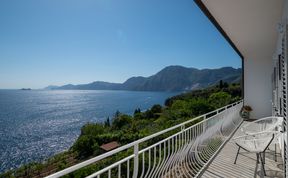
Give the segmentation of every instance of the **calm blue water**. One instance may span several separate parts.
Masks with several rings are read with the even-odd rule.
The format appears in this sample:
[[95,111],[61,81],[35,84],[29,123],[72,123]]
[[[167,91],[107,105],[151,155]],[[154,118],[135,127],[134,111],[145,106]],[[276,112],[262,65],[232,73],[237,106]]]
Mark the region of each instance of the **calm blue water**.
[[150,108],[154,104],[163,104],[166,98],[178,94],[169,92],[141,92],[119,91],[67,91],[57,90],[53,91],[35,90],[30,91],[14,90],[0,90],[0,172],[9,169],[14,168],[26,163],[33,161],[40,161],[55,154],[68,149],[79,135],[81,126],[88,122],[101,122],[105,120],[107,116],[111,116],[118,110],[123,113],[132,114],[137,107],[143,110]]

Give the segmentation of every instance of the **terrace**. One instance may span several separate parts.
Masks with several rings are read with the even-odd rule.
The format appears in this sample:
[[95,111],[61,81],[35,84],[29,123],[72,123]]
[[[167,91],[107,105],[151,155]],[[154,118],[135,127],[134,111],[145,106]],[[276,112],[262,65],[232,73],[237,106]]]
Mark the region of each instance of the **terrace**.
[[[239,111],[243,105],[250,105],[253,109],[251,117],[257,119],[273,115],[283,116],[284,120],[283,126],[284,132],[278,146],[281,151],[276,162],[271,154],[267,153],[265,160],[265,167],[268,177],[287,177],[288,168],[287,159],[287,103],[287,33],[288,2],[284,0],[217,0],[194,0],[216,27],[223,35],[243,60],[243,87],[244,93],[243,100],[232,104],[159,132],[86,161],[49,176],[49,178],[60,177],[90,165],[98,165],[99,169],[88,177],[158,177],[258,177],[264,177],[261,173],[261,167],[256,161],[255,154],[243,153],[239,156],[238,164],[233,164],[238,149],[231,138],[240,134],[239,128],[243,122],[239,115]],[[101,162],[109,159],[110,166],[101,168]],[[121,155],[118,159],[114,155]]]

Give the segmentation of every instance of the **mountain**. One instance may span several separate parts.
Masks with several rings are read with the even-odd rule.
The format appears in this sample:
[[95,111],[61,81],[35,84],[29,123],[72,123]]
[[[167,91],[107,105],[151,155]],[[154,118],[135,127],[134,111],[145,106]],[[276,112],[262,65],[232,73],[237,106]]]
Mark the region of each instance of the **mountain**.
[[228,83],[239,83],[241,79],[241,74],[242,70],[229,67],[225,67],[217,69],[204,69],[200,70],[195,68],[188,68],[181,66],[168,66],[157,73],[149,77],[133,77],[129,79],[123,83],[112,83],[100,81],[93,82],[88,84],[74,85],[70,84],[58,87],[54,86],[46,87],[46,89],[77,90],[120,90],[143,91],[181,91],[197,89],[204,88],[213,85],[217,83],[221,80]]
[[50,85],[44,88],[46,90],[51,90],[56,89],[60,86]]
[[66,85],[56,88],[56,89],[65,90],[120,90],[122,85],[123,84],[113,83],[105,82],[101,81],[97,81],[95,82],[94,82],[87,84],[74,85],[70,84]]

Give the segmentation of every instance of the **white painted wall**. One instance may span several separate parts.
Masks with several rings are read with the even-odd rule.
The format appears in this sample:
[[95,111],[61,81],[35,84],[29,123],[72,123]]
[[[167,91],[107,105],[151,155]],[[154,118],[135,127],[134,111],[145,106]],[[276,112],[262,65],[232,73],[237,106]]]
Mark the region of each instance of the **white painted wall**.
[[[274,57],[265,55],[265,52],[261,54],[258,52],[257,54],[249,53],[245,56],[244,63],[244,105],[250,105],[253,109],[251,114],[251,118],[256,119],[263,117],[270,116],[272,113],[271,103],[272,97],[272,87],[271,76],[275,63],[274,59],[281,53],[281,46],[282,34],[278,33],[278,40],[275,45],[275,49]],[[283,24],[288,23],[288,0],[284,0],[284,4],[282,14],[282,22],[278,22]],[[287,131],[282,137],[280,142],[280,146],[282,154],[282,158],[284,159],[284,151],[283,146],[285,141],[287,144]],[[288,165],[286,162],[286,173],[288,170]],[[286,148],[286,155],[288,152],[288,148]],[[275,30],[279,27],[275,26]],[[285,177],[288,177],[287,172]]]
[[[244,61],[244,105],[250,105],[253,110],[251,113],[251,119],[258,119],[263,117],[272,116],[272,86],[271,77],[273,70],[275,61],[273,61],[273,55],[268,55],[264,50],[262,53],[258,51],[257,48],[253,48],[258,52],[249,51],[246,53]],[[288,15],[288,1],[284,0],[284,5],[283,9],[282,20],[287,19]],[[278,55],[279,51],[281,35],[278,36],[278,41],[275,45],[274,49],[275,53],[274,55]],[[277,30],[278,26],[275,26],[275,31]],[[260,51],[261,45],[258,44]]]
[[254,54],[252,53],[244,59],[244,105],[250,105],[253,110],[250,117],[253,119],[258,119],[264,117],[271,116],[272,112],[272,102],[271,104],[272,96],[272,90],[271,75],[273,70],[272,65],[273,61],[272,60],[272,56],[265,56],[261,54]]

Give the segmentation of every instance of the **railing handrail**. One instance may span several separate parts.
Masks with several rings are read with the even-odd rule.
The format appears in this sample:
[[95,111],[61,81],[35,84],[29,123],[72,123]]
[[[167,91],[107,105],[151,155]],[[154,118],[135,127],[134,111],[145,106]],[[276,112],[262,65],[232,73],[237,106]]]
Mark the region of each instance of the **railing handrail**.
[[[135,145],[139,145],[141,143],[151,139],[158,136],[186,125],[192,122],[201,118],[209,119],[205,116],[208,116],[213,113],[219,114],[219,110],[221,113],[229,108],[241,103],[243,101],[241,98],[241,100],[217,109],[212,111],[196,117],[184,122],[179,124],[163,130],[135,141],[115,149],[108,152],[95,157],[77,164],[55,173],[46,177],[47,178],[55,178],[63,176],[70,173],[87,166],[101,160],[113,155],[117,153],[135,146]],[[216,115],[211,116],[212,117]]]

